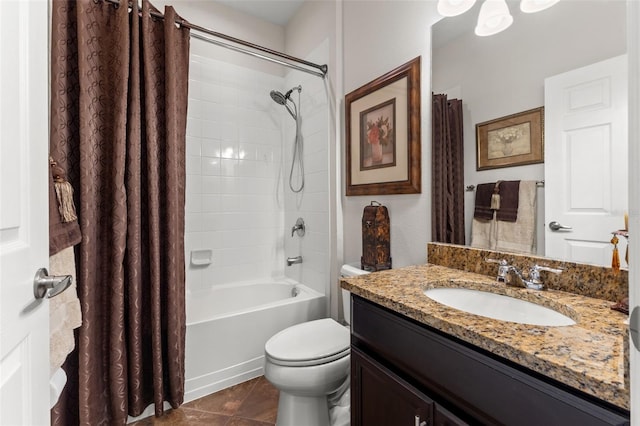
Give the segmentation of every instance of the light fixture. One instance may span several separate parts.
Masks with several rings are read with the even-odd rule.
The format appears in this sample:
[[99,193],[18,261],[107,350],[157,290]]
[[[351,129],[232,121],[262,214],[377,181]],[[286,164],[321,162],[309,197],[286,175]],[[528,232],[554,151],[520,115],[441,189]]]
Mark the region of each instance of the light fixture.
[[[479,13],[477,25],[475,29],[475,34],[479,36],[488,36],[496,34],[508,28],[513,22],[513,18],[510,13],[507,5],[506,0],[484,0]],[[474,5],[476,0],[438,0],[437,9],[442,16],[449,17],[456,16],[465,13]],[[535,13],[549,8],[561,0],[521,0],[520,5],[521,11],[525,13]]]
[[547,9],[555,4],[560,0],[522,0],[520,4],[520,8],[522,12],[529,13],[533,13],[541,11]]
[[474,4],[476,0],[439,0],[437,6],[437,10],[439,14],[446,17],[450,17],[459,15],[464,13],[470,9]]
[[475,29],[475,34],[479,36],[488,36],[493,35],[508,28],[513,22],[513,18],[510,13],[505,0],[485,0],[480,10],[477,25]]

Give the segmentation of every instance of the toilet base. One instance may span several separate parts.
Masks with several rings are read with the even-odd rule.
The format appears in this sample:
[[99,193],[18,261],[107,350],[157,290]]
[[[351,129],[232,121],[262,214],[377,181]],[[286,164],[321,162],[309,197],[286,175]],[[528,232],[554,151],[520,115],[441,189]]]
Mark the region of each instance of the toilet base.
[[298,396],[280,391],[276,426],[298,426],[302,425],[309,426],[327,426],[330,424],[327,398],[325,395],[316,397],[306,396]]

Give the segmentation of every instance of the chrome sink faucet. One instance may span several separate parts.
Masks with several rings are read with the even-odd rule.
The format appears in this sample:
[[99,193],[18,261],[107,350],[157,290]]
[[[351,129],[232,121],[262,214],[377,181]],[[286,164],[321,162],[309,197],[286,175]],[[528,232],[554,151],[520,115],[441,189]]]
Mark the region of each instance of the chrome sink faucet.
[[[484,261],[491,263],[499,263],[498,273],[496,281],[506,283],[504,284],[516,286],[518,281],[520,282],[521,286],[529,289],[542,290],[545,288],[539,271],[545,271],[557,274],[563,273],[562,269],[553,268],[546,266],[534,264],[533,266],[529,268],[528,275],[526,278],[520,269],[512,265],[508,265],[507,261],[503,259],[502,260],[488,259],[488,258]],[[516,278],[513,277],[514,274]]]

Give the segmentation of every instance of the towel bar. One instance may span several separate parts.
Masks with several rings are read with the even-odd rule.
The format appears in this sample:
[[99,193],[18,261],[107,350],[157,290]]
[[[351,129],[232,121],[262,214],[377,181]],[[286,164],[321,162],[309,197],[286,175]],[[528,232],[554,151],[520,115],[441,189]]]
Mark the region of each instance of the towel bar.
[[[469,185],[467,186],[466,187],[466,192],[471,192],[475,191],[476,187],[475,185]],[[543,180],[541,181],[536,181],[536,186],[539,187],[544,187],[545,183],[545,181]]]

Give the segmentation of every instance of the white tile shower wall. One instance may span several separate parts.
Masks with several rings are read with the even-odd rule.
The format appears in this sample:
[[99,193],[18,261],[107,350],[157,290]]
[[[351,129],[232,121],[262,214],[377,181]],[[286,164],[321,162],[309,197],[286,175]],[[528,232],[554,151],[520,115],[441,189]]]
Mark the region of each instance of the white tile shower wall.
[[[305,187],[303,193],[297,195],[291,192],[288,185],[288,179],[293,151],[293,144],[295,137],[295,122],[287,115],[288,119],[285,123],[283,134],[284,164],[282,170],[286,171],[285,182],[285,256],[303,255],[303,263],[285,268],[286,275],[301,282],[324,294],[329,293],[330,265],[330,257],[329,164],[329,109],[327,92],[323,79],[297,71],[292,71],[286,76],[287,88],[302,85],[298,109],[303,122],[301,126],[304,146],[303,156],[305,176]],[[321,64],[328,63],[329,54],[329,41],[325,40],[304,59]],[[303,217],[306,225],[305,237],[291,236],[290,230],[298,217]],[[298,95],[295,91],[292,97],[298,104]]]
[[269,98],[270,89],[283,90],[284,78],[191,54],[189,100],[187,130],[187,155],[186,222],[185,248],[188,260],[191,249],[213,249],[213,263],[205,268],[187,264],[187,289],[195,291],[226,282],[266,278],[283,274],[283,257],[282,236],[284,232],[284,210],[278,178],[281,159],[282,123],[282,109]]

